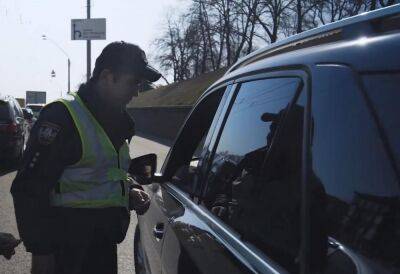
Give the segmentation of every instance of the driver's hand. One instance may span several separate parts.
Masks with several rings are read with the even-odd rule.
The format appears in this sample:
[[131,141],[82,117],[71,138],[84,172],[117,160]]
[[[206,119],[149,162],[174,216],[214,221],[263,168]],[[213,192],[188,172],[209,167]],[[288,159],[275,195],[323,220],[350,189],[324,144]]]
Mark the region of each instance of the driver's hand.
[[12,234],[6,233],[0,233],[0,255],[2,255],[7,259],[9,260],[15,253],[15,247],[19,245],[21,242],[21,240],[16,239]]
[[150,205],[150,198],[148,194],[144,191],[140,189],[136,188],[132,188],[129,193],[129,209],[131,210],[135,210],[138,215],[143,215],[148,209]]

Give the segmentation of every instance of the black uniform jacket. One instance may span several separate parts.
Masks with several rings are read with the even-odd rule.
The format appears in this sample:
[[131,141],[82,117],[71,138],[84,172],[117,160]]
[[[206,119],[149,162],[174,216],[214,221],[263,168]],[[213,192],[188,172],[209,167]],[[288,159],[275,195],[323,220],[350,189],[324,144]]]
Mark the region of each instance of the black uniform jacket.
[[[64,245],[79,245],[88,242],[96,234],[96,239],[100,238],[108,242],[116,243],[122,241],[125,236],[126,230],[129,224],[129,213],[126,209],[120,208],[88,209],[58,208],[49,206],[49,194],[51,190],[58,187],[58,180],[66,167],[79,161],[82,154],[82,146],[78,131],[66,107],[60,102],[55,102],[48,105],[42,110],[39,118],[32,129],[25,153],[23,158],[23,162],[11,187],[19,232],[28,252],[35,254],[48,254],[54,252],[55,248]],[[83,85],[77,93],[105,131],[116,149],[118,150],[125,140],[130,140],[134,134],[134,122],[125,109],[119,109],[111,108],[99,98],[95,90],[89,86]]]

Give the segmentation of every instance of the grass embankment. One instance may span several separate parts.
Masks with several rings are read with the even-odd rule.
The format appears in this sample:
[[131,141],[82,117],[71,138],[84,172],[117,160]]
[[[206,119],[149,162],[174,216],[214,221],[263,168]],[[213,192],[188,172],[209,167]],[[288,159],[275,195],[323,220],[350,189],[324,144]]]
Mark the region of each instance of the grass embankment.
[[127,106],[130,108],[164,106],[188,106],[193,105],[202,94],[210,85],[223,76],[226,70],[227,69],[221,69],[217,71],[204,74],[196,78],[180,82],[175,83],[142,93]]

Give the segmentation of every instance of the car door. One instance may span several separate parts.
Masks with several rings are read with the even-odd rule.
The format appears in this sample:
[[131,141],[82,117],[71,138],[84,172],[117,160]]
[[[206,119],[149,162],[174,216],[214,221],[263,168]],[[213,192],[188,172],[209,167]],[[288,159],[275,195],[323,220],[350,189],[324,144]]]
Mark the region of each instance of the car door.
[[[325,206],[321,208],[321,215],[326,226],[324,229],[329,237],[328,253],[319,260],[323,264],[325,273],[361,274],[366,273],[400,273],[400,260],[398,254],[400,246],[400,142],[399,95],[400,75],[399,70],[356,72],[352,67],[342,64],[322,64],[313,67],[313,82],[312,111],[313,131],[310,152],[311,157],[310,178],[316,178],[324,188],[325,196]],[[309,244],[311,253],[318,254],[311,240]],[[311,223],[316,223],[317,215],[310,215]]]
[[[161,258],[161,253],[165,237],[166,228],[171,219],[175,215],[171,215],[175,209],[171,209],[169,202],[171,198],[169,193],[165,191],[163,184],[157,183],[150,184],[152,185],[143,186],[144,190],[150,195],[151,201],[150,207],[144,216],[138,216],[138,223],[140,230],[140,236],[142,245],[145,253],[145,257],[149,258],[147,264],[149,266],[151,273],[164,273]],[[202,102],[200,107],[208,110],[207,115],[208,118],[197,116],[201,113],[194,111],[188,120],[192,120],[198,125],[195,129],[191,130],[187,127],[181,130],[180,139],[176,142],[182,144],[185,149],[185,153],[182,153],[180,145],[176,150],[174,146],[167,156],[166,162],[169,162],[169,169],[179,165],[183,162],[190,162],[191,157],[195,154],[196,146],[202,142],[202,138],[207,132],[205,131],[209,128],[224,93],[225,89],[224,87],[217,96],[213,96],[213,101]],[[184,154],[188,157],[187,161],[183,158]],[[191,146],[195,141],[197,144]],[[163,166],[162,171],[166,169]],[[198,139],[194,140],[197,135]],[[191,149],[192,153],[188,153]],[[174,161],[167,161],[171,159]]]
[[9,104],[8,101],[4,100],[0,100],[0,143],[1,149],[5,149],[8,146],[10,137],[9,138],[9,133],[7,132],[12,118],[12,114],[13,114]]
[[[201,132],[196,138],[191,130],[189,135],[196,146],[195,152],[191,153],[186,142],[187,138],[184,129],[174,148],[178,153],[173,151],[164,170],[167,176],[171,169],[177,169],[174,157],[182,153],[183,148],[193,156],[189,158],[189,167],[179,161],[182,168],[189,168],[189,173],[176,172],[172,180],[163,184],[161,188],[164,196],[164,203],[168,220],[165,233],[162,254],[163,273],[221,273],[225,271],[229,273],[250,273],[249,268],[239,259],[234,254],[224,243],[222,238],[214,232],[215,228],[208,218],[200,218],[202,214],[195,202],[200,194],[201,169],[206,165],[210,150],[209,150],[215,131],[222,122],[234,90],[229,86],[224,95],[220,93],[225,89],[220,89],[215,92],[221,94],[221,101],[214,117],[205,124],[206,129]],[[210,111],[210,107],[204,107],[205,101],[216,99],[206,97],[196,108],[186,123],[184,128],[191,129],[199,124],[197,116],[203,117]],[[213,97],[215,93],[208,96]]]
[[138,224],[140,228],[140,238],[143,244],[142,245],[146,254],[146,258],[149,258],[146,263],[150,269],[151,273],[162,273],[161,266],[161,254],[163,242],[164,225],[169,221],[165,213],[164,198],[165,194],[158,183],[154,183],[148,186],[143,186],[144,190],[149,194],[151,201],[150,207],[144,216],[138,216]]
[[[163,185],[164,190],[170,194],[168,204],[178,213],[170,217],[164,241],[162,256],[164,273],[195,273],[295,273],[299,271],[298,256],[300,252],[300,196],[301,178],[297,177],[289,184],[287,178],[278,178],[276,173],[272,174],[273,167],[286,158],[279,158],[284,152],[290,153],[296,148],[296,175],[301,174],[302,135],[304,111],[306,102],[306,93],[302,91],[304,86],[303,73],[285,72],[253,77],[254,80],[247,78],[244,82],[238,81],[229,103],[217,123],[216,129],[211,133],[209,146],[203,151],[206,156],[200,164],[201,173],[190,179],[202,187],[200,193],[185,191],[186,182],[174,182]],[[282,227],[274,227],[274,219],[284,213],[286,217],[277,223]],[[262,180],[269,180],[269,184],[257,184]],[[269,153],[276,143],[275,147],[275,153]],[[282,141],[278,143],[277,136],[281,136]],[[289,203],[289,198],[294,198],[294,203]],[[268,176],[261,172],[268,169]],[[288,160],[285,166],[292,168]],[[266,222],[265,214],[270,218]],[[254,179],[256,175],[263,178]],[[285,183],[279,184],[278,179]],[[263,194],[270,199],[264,199]],[[285,206],[285,201],[290,205]]]

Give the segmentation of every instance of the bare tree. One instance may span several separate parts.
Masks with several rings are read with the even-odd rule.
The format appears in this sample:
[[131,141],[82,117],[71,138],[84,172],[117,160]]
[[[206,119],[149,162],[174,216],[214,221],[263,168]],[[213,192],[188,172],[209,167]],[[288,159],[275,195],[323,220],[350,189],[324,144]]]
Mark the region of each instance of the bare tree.
[[163,70],[172,72],[174,81],[179,81],[194,77],[206,72],[216,70],[222,67],[229,66],[236,62],[241,56],[248,54],[262,44],[275,42],[279,39],[322,25],[333,22],[358,13],[392,5],[398,3],[400,0],[192,0],[190,8],[186,13],[176,16],[167,18],[166,27],[161,37],[155,40],[158,53],[157,60]]

